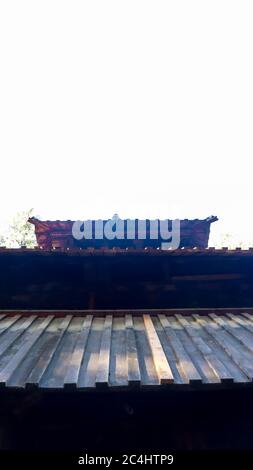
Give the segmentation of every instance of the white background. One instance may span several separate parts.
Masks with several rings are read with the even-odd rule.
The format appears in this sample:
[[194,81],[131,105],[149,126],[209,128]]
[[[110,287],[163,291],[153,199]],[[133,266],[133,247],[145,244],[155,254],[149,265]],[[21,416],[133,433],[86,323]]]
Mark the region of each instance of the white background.
[[216,233],[229,231],[242,240],[253,239],[252,208],[253,100],[253,1],[179,1],[106,1],[0,0],[0,221],[4,224],[19,210],[32,208],[43,219],[66,218],[78,219],[111,217],[116,211],[122,218],[203,218],[213,214],[221,219],[212,227]]

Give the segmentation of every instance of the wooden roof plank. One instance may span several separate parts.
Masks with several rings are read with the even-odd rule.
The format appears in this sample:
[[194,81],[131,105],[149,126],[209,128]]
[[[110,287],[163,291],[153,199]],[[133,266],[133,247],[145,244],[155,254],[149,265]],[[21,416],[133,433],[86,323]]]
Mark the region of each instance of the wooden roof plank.
[[72,317],[71,321],[65,331],[60,344],[55,352],[54,356],[51,361],[49,365],[47,370],[43,376],[40,382],[40,388],[44,388],[57,389],[63,388],[64,384],[64,380],[68,369],[70,359],[71,359],[73,351],[75,345],[76,337],[79,333],[84,319],[77,317]]
[[157,374],[161,384],[166,384],[174,382],[174,378],[172,372],[161,344],[158,336],[154,327],[153,323],[149,314],[144,314],[143,317],[147,337],[150,345]]
[[226,316],[230,318],[235,322],[241,325],[246,329],[252,333],[253,333],[253,325],[251,321],[244,316],[240,314],[240,315],[232,313],[231,311],[230,311],[226,313]]
[[139,365],[141,378],[141,387],[146,388],[155,387],[159,385],[160,383],[155,366],[152,353],[146,333],[144,324],[143,317],[137,316],[138,317],[133,316],[133,322],[134,326]]
[[251,313],[243,312],[242,311],[242,315],[246,318],[251,321],[252,324],[253,321],[253,315],[251,311]]
[[253,334],[253,317],[252,315],[248,318],[242,315],[234,314],[229,312],[225,315],[227,316],[240,325],[246,330]]
[[25,358],[35,344],[52,320],[54,316],[47,316],[42,322],[31,334],[30,337],[17,352],[14,356],[8,363],[5,368],[0,371],[0,384],[5,386],[7,381],[8,381],[15,370]]
[[38,387],[40,382],[42,379],[44,374],[47,370],[54,355],[70,322],[72,318],[71,314],[66,316],[62,318],[60,322],[55,321],[48,327],[45,338],[45,347],[42,352],[36,365],[31,372],[28,377],[25,385],[29,388],[34,387]]
[[113,319],[113,325],[111,345],[111,350],[110,373],[110,387],[115,388],[120,388],[128,385],[128,374],[127,353],[126,338],[125,317],[117,317]]
[[31,316],[26,318],[22,318],[18,321],[16,323],[16,321],[10,326],[1,339],[0,346],[0,355],[1,355],[20,337],[32,323],[37,317],[35,315],[31,315]]
[[195,344],[182,325],[181,325],[176,317],[170,318],[170,322],[176,334],[182,343],[187,353],[191,359],[195,367],[199,373],[202,378],[203,383],[215,384],[220,383],[220,379],[217,378],[217,376]]
[[109,379],[110,357],[111,342],[112,322],[112,315],[106,315],[104,322],[104,326],[101,341],[99,357],[98,364],[97,373],[95,382],[97,387],[107,387],[109,384]]
[[168,340],[172,347],[178,362],[178,366],[182,371],[188,383],[201,383],[202,379],[196,368],[193,363],[180,340],[173,329],[170,325],[169,318],[162,314],[158,315],[158,316],[161,323],[166,333]]
[[13,316],[9,316],[1,315],[0,331],[0,335],[4,333],[12,325],[18,320],[21,318],[21,314],[20,314]]
[[176,356],[171,344],[163,327],[157,315],[152,315],[151,317],[158,336],[160,342],[162,346],[173,375],[175,385],[176,384],[185,384],[189,383],[184,373],[180,367]]
[[104,324],[104,318],[97,317],[94,318],[91,326],[89,335],[87,341],[79,373],[78,379],[77,388],[83,390],[94,390],[96,386],[96,379],[99,360],[100,351],[100,347],[102,336]]
[[203,355],[205,359],[214,372],[218,379],[222,382],[231,383],[233,382],[233,378],[232,374],[228,371],[223,363],[217,357],[213,351],[210,347],[204,340],[202,337],[202,333],[201,328],[198,328],[198,324],[194,325],[194,321],[191,317],[190,319],[179,314],[180,315],[176,315],[179,322],[180,322],[187,332],[196,346]]
[[[249,381],[248,377],[226,352],[220,344],[215,339],[198,321],[199,315],[194,313],[191,317],[196,320],[197,323],[201,329],[201,336],[203,337],[203,341],[208,345],[218,359],[224,364],[236,383],[244,383]],[[205,318],[202,315],[201,318]]]
[[252,354],[253,352],[253,335],[251,338],[249,337],[250,333],[249,333],[243,328],[244,327],[237,322],[236,322],[231,319],[225,318],[221,316],[217,316],[216,314],[210,314],[211,317],[222,327],[227,331],[249,350]]
[[133,318],[131,314],[127,314],[125,317],[126,333],[127,354],[128,374],[128,381],[130,385],[135,385],[139,386],[141,382],[141,378],[138,357],[137,345],[136,341],[135,332],[133,321]]
[[[41,356],[43,355],[46,348],[51,348],[52,344],[56,339],[49,335],[46,329],[39,338],[36,343],[22,361],[17,368],[13,373],[8,381],[8,387],[17,388],[25,388],[27,380],[32,371],[36,366]],[[57,322],[59,323],[61,320],[57,318],[52,320],[52,323]]]
[[80,332],[78,335],[74,349],[69,363],[68,370],[66,376],[64,380],[64,388],[76,388],[82,360],[84,352],[87,342],[91,327],[92,323],[93,317],[92,315],[87,315],[84,319]]
[[202,317],[198,316],[198,320],[202,325],[214,338],[239,367],[252,381],[253,377],[253,363],[242,353],[241,348],[239,349],[235,346],[231,340],[230,341],[229,335],[226,331],[222,331],[220,326],[213,320],[209,317],[209,321]]

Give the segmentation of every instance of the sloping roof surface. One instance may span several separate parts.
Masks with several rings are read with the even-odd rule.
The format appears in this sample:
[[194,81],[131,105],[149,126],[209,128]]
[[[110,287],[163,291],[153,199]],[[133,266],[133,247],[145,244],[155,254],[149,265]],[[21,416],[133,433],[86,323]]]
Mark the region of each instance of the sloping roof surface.
[[120,388],[126,390],[130,387],[152,388],[167,387],[198,387],[243,384],[250,384],[253,379],[253,313],[208,312],[204,314],[193,313],[186,315],[179,311],[173,314],[160,311],[147,312],[143,314],[127,311],[117,315],[109,311],[105,314],[81,312],[8,312],[0,314],[0,387],[27,388],[31,387],[50,390],[70,389],[77,390],[97,390],[105,388],[112,390]]

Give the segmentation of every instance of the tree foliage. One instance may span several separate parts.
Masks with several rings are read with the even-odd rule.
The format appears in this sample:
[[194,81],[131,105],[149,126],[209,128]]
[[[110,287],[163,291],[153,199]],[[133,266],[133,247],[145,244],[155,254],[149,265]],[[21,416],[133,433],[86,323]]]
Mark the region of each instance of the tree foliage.
[[33,209],[28,209],[30,210],[18,212],[13,219],[5,234],[0,234],[0,246],[5,246],[11,248],[17,248],[22,246],[31,247],[37,246],[36,239],[34,231],[34,226],[28,222],[29,217],[33,217],[34,213]]

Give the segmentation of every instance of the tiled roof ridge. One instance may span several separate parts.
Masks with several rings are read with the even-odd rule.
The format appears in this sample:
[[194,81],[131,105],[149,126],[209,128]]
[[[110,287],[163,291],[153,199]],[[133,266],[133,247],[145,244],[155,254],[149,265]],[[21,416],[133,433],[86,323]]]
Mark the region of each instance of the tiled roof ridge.
[[[27,220],[31,223],[38,222],[47,224],[48,223],[73,223],[76,221],[75,220],[69,219],[64,220],[58,219],[51,219],[43,220],[35,217],[31,217]],[[196,219],[187,219],[189,218],[182,219],[178,219],[182,222],[203,222],[212,223],[218,220],[217,216],[213,215],[209,216],[204,219],[194,218]],[[137,220],[144,221],[153,221],[157,220],[159,221],[172,220],[174,219],[156,218],[124,218],[123,221],[132,220],[139,221]],[[101,221],[105,222],[111,219],[106,219],[102,218],[96,219],[86,218],[88,219],[76,219],[76,220],[91,221]]]

